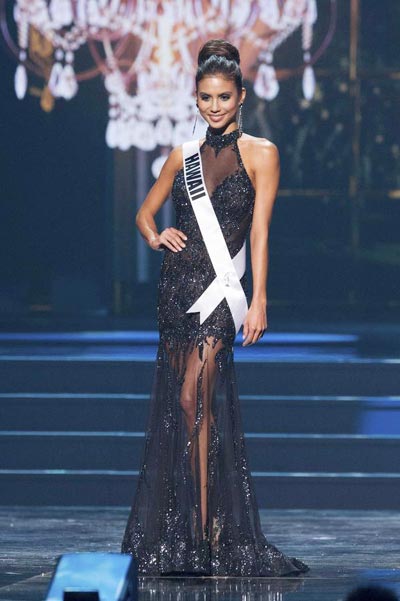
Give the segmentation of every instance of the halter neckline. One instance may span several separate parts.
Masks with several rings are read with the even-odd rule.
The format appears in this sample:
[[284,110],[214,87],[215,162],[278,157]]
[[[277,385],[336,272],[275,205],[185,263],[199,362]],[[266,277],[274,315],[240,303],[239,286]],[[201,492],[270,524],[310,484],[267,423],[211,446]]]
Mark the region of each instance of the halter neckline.
[[240,130],[238,128],[228,133],[222,134],[213,133],[209,126],[206,131],[206,143],[212,147],[216,149],[217,152],[223,148],[231,144],[239,138],[241,134]]

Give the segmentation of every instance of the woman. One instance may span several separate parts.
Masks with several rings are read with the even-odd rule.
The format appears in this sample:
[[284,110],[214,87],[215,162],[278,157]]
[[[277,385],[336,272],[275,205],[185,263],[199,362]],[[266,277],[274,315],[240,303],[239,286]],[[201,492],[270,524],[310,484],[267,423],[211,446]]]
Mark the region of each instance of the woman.
[[[271,142],[242,133],[240,115],[246,92],[243,87],[238,50],[225,40],[211,40],[204,45],[199,54],[196,88],[198,110],[208,124],[205,140],[174,149],[168,157],[158,178],[137,214],[137,227],[151,248],[164,251],[159,287],[158,312],[160,338],[143,462],[136,493],[122,544],[122,552],[134,554],[138,562],[139,573],[152,575],[173,574],[272,576],[301,573],[309,569],[301,561],[285,556],[266,540],[262,532],[244,443],[235,378],[232,347],[236,333],[243,321],[243,346],[254,344],[263,334],[267,326],[266,309],[267,251],[268,231],[279,180],[279,158],[277,149]],[[176,225],[158,233],[154,216],[171,193],[176,212]],[[249,309],[245,298],[244,243],[250,229],[253,293]]]

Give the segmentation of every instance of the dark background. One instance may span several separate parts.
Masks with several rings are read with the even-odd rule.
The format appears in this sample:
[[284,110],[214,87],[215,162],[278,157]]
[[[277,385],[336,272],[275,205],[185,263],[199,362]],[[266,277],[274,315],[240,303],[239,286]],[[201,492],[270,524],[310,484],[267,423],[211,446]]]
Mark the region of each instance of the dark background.
[[[400,6],[396,0],[361,0],[359,21],[351,16],[352,1],[339,0],[336,30],[331,45],[316,65],[317,95],[310,103],[303,100],[300,76],[282,80],[279,96],[269,104],[255,97],[249,82],[244,120],[246,132],[271,138],[280,148],[282,167],[281,187],[271,228],[268,295],[271,311],[283,319],[300,318],[386,319],[399,316],[400,223],[400,140],[399,121],[400,57],[398,41]],[[45,83],[29,75],[30,91],[22,102],[15,97],[13,82],[16,63],[3,46],[0,55],[2,90],[0,97],[1,172],[0,213],[0,322],[5,327],[60,318],[65,322],[78,318],[105,320],[109,318],[142,316],[154,321],[159,255],[144,248],[139,255],[134,219],[136,208],[143,199],[134,197],[140,151],[133,149],[125,153],[108,149],[104,141],[107,122],[107,100],[101,77],[81,84],[77,96],[68,102],[57,99],[54,110],[46,114],[40,107],[38,93]],[[276,68],[286,68],[301,64],[300,32],[296,32],[276,53]],[[320,0],[314,47],[324,38],[329,22],[329,1]],[[351,49],[356,49],[356,62],[351,63]]]

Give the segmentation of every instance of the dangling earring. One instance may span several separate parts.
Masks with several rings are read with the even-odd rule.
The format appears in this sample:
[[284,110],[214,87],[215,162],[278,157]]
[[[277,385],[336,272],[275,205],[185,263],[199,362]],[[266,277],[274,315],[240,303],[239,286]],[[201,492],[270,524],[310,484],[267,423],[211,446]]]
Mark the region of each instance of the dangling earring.
[[240,135],[241,135],[243,131],[242,114],[242,102],[239,106],[238,126],[239,134]]
[[192,136],[193,136],[197,125],[197,120],[199,112],[198,106],[197,108],[196,115],[195,114],[195,119],[192,132]]

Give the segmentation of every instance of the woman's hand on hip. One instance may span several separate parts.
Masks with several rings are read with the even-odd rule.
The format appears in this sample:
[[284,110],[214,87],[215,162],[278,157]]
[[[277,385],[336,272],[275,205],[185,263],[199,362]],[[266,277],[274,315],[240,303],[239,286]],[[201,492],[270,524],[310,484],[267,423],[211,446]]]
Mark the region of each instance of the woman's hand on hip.
[[186,245],[184,241],[187,240],[187,236],[181,231],[173,227],[168,227],[162,231],[159,235],[154,237],[149,243],[152,248],[156,250],[160,249],[161,246],[165,246],[172,251],[175,252],[181,251]]

